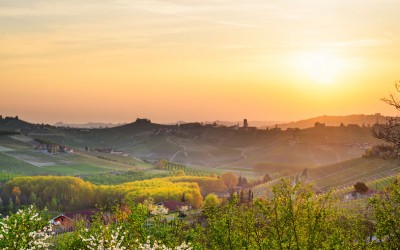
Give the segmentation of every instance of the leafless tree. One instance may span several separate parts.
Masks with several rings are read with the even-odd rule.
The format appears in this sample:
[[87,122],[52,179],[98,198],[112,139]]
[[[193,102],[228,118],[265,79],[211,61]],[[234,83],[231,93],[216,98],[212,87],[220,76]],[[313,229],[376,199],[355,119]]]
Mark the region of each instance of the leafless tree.
[[[393,146],[393,152],[398,157],[400,150],[400,117],[388,117],[386,123],[382,124],[375,124],[372,130],[374,137],[381,139],[392,146]],[[392,94],[388,97],[382,98],[382,102],[383,101],[391,106],[393,106],[396,110],[400,111],[400,99]],[[400,94],[400,81],[397,81],[395,84],[396,91]]]

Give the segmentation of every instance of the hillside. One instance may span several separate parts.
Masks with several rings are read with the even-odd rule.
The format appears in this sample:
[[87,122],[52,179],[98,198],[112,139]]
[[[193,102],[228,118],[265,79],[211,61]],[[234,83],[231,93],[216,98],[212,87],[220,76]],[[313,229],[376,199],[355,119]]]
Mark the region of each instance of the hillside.
[[9,132],[13,132],[16,130],[26,129],[27,130],[31,129],[34,126],[31,123],[18,119],[18,117],[8,117],[0,119],[0,132],[4,132],[5,131]]
[[11,178],[15,175],[72,175],[77,176],[90,175],[120,171],[152,171],[153,166],[137,159],[130,157],[117,156],[105,154],[98,152],[87,152],[75,149],[73,153],[67,153],[51,154],[45,150],[37,150],[39,144],[30,137],[21,135],[0,135],[0,180],[7,180]]
[[[174,125],[167,125],[155,124],[145,119],[139,119],[135,122],[111,128],[95,129],[59,128],[48,125],[35,125],[20,121],[13,121],[18,122],[21,134],[25,135],[25,139],[33,141],[38,139],[44,141],[70,147],[80,152],[90,149],[86,154],[106,149],[116,151],[147,162],[155,162],[162,159],[183,164],[199,169],[217,169],[221,171],[233,171],[245,175],[258,177],[260,169],[253,168],[263,164],[267,166],[262,172],[280,171],[285,169],[296,170],[301,168],[327,165],[336,163],[361,156],[367,147],[380,142],[372,137],[370,128],[355,126],[333,127],[329,126],[313,127],[305,129],[292,129],[283,131],[278,129],[262,130],[251,130],[206,126],[202,126],[198,124]],[[268,167],[269,164],[282,164],[282,169],[272,169]],[[5,126],[3,121],[0,125],[0,130],[13,129],[9,125]],[[6,139],[0,142],[0,146],[7,147]],[[21,143],[14,139],[14,144]]]
[[364,158],[358,158],[339,163],[307,170],[308,180],[314,183],[323,191],[335,188],[340,188],[354,185],[357,182],[368,182],[400,174],[400,160],[386,160],[379,158],[374,158],[370,159]]
[[[293,181],[298,181],[312,183],[315,191],[320,192],[326,192],[334,190],[336,195],[340,196],[347,192],[352,191],[355,183],[360,182],[367,183],[370,188],[375,189],[381,189],[388,186],[400,173],[400,160],[396,159],[387,160],[379,158],[354,158],[356,159],[347,160],[336,164],[332,164],[313,168],[307,168],[302,171],[298,170],[296,174],[286,176]],[[265,198],[269,195],[270,187],[280,182],[280,176],[269,182],[258,185],[252,188],[255,197]]]

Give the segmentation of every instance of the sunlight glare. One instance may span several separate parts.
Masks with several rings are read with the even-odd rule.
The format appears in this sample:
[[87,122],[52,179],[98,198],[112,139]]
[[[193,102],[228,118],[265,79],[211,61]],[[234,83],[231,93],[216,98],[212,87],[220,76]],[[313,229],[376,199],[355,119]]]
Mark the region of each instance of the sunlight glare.
[[315,83],[324,85],[331,84],[335,82],[336,78],[341,72],[344,67],[344,61],[336,56],[335,54],[329,51],[315,51],[311,52],[307,52],[303,53],[298,56],[297,64],[301,71],[302,71]]

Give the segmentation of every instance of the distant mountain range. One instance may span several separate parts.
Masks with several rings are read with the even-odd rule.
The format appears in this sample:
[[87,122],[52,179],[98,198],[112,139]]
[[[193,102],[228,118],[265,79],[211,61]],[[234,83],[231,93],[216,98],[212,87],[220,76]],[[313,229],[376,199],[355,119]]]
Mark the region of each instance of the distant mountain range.
[[110,128],[127,124],[125,123],[121,123],[117,124],[111,123],[98,123],[92,122],[81,124],[74,124],[68,123],[58,122],[54,124],[54,126],[58,127],[62,127],[81,128],[90,128],[88,129],[95,128]]

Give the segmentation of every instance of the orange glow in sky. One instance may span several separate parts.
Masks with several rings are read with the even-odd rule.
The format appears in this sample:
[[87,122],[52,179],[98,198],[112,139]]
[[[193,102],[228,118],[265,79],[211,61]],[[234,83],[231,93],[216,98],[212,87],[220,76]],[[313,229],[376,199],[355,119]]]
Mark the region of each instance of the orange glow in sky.
[[358,0],[320,1],[299,1],[171,0],[130,1],[126,0],[88,1],[4,0],[0,2],[0,115],[19,115],[22,119],[34,122],[54,123],[58,121],[71,122],[130,122],[139,117],[147,117],[156,122],[232,120],[263,120],[290,121],[322,115],[372,114],[378,112],[389,115],[397,114],[379,99],[394,91],[394,82],[400,78],[400,5],[396,0],[369,1]]

